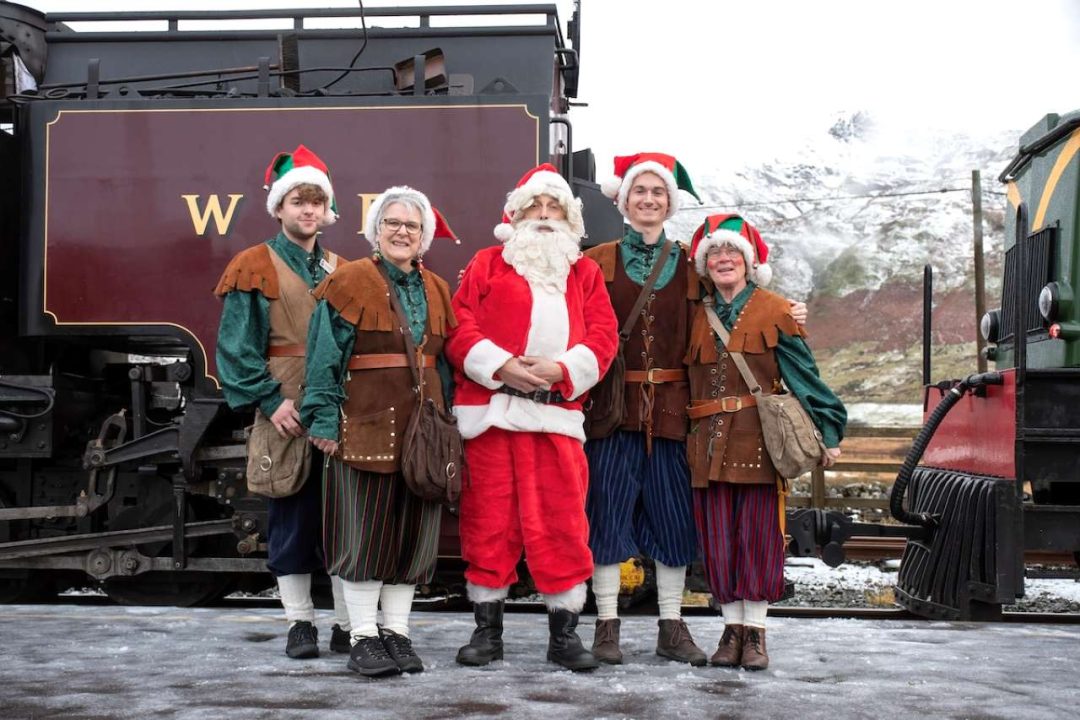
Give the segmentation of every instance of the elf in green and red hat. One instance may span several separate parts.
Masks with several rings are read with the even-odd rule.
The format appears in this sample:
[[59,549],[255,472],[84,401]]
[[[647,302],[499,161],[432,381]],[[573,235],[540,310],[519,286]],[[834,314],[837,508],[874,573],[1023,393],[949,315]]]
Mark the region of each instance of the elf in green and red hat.
[[[275,576],[289,626],[286,654],[296,660],[319,656],[310,575],[324,570],[322,548],[321,454],[311,452],[298,414],[297,397],[305,372],[304,344],[315,303],[311,290],[343,261],[333,253],[323,249],[316,240],[320,230],[337,219],[333,191],[326,163],[302,144],[292,152],[276,154],[265,172],[266,210],[281,226],[274,238],[238,253],[229,263],[214,291],[223,301],[217,348],[217,366],[225,399],[233,409],[255,409],[255,419],[248,451],[259,455],[249,459],[248,482],[253,491],[269,493],[267,525],[268,570]],[[349,623],[339,582],[334,577],[335,619],[330,648],[337,652],[349,652]]]
[[[828,468],[840,454],[839,445],[846,425],[846,411],[842,403],[821,378],[801,328],[792,316],[787,300],[763,288],[771,279],[767,247],[758,230],[738,215],[712,215],[695,232],[690,253],[696,272],[702,277],[705,298],[694,306],[687,357],[691,403],[688,412],[691,422],[687,445],[694,515],[701,544],[701,556],[708,585],[723,614],[726,625],[710,664],[762,671],[770,664],[765,642],[768,605],[783,596],[784,500],[787,485],[779,476],[766,451],[753,386],[759,385],[764,396],[787,390],[799,400],[819,430],[827,451],[822,462]],[[734,352],[742,356],[754,379],[750,386],[733,359]],[[716,320],[728,333],[726,341],[711,327],[708,300]]]
[[[598,617],[592,650],[599,661],[621,664],[620,621],[617,614],[621,562],[641,554],[654,560],[659,612],[657,654],[677,662],[704,665],[708,658],[696,644],[680,614],[687,566],[698,554],[686,457],[689,392],[684,356],[688,345],[691,301],[699,295],[699,279],[683,245],[667,238],[663,224],[681,208],[681,191],[698,198],[685,168],[675,157],[653,151],[614,158],[615,176],[601,184],[602,191],[614,202],[629,224],[622,238],[589,249],[586,254],[600,264],[620,328],[627,322],[640,295],[645,301],[623,341],[625,410],[618,428],[607,437],[592,433],[586,446],[590,480],[587,504],[594,569],[592,588],[596,599]],[[644,287],[655,270],[655,283],[646,294]],[[661,261],[665,244],[671,248]]]

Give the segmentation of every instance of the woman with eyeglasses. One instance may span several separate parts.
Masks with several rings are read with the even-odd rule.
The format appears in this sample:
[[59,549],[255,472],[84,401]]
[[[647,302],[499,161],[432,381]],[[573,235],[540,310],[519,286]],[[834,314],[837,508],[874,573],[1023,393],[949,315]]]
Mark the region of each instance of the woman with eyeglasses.
[[766,449],[755,395],[737,366],[735,354],[740,355],[764,395],[782,392],[785,385],[803,406],[821,434],[827,452],[822,461],[827,468],[840,456],[839,446],[846,424],[846,409],[820,377],[815,362],[786,299],[763,288],[772,280],[767,246],[755,228],[737,215],[709,216],[693,237],[691,256],[702,283],[702,301],[694,307],[687,360],[691,399],[687,452],[690,469],[694,511],[705,575],[714,599],[720,606],[726,624],[716,651],[710,659],[712,665],[763,671],[769,663],[765,640],[765,626],[769,603],[779,600],[784,590],[783,565],[785,547],[783,529],[785,482],[779,476]]
[[[417,348],[427,393],[440,405],[445,403],[443,378],[450,377],[442,358],[443,340],[455,323],[447,282],[422,266],[421,258],[436,237],[454,237],[423,193],[405,186],[389,188],[370,205],[364,233],[375,251],[372,256],[342,265],[314,290],[317,305],[308,334],[306,386],[300,412],[313,444],[325,453],[323,526],[327,571],[341,578],[353,633],[349,669],[372,677],[424,670],[409,638],[409,617],[416,585],[430,582],[434,574],[442,507],[410,493],[401,475],[400,441],[417,402],[413,372],[402,332],[410,332]],[[403,328],[389,298],[395,292],[409,327]],[[377,610],[382,607],[382,624],[377,625]]]

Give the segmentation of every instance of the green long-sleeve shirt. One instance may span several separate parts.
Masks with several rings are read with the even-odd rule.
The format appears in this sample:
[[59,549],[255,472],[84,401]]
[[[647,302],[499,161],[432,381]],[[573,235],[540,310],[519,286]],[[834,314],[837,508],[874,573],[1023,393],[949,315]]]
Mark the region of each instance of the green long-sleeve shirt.
[[[267,350],[270,332],[270,302],[261,292],[233,290],[224,297],[216,351],[217,368],[225,399],[232,408],[257,407],[269,418],[283,401],[279,382],[272,377],[267,366]],[[327,274],[323,261],[325,255],[317,242],[310,254],[280,233],[266,243],[310,288],[314,288]]]
[[[338,421],[339,409],[345,399],[344,382],[348,361],[354,350],[356,339],[356,326],[344,319],[325,299],[317,304],[309,329],[307,344],[307,371],[304,396],[300,410],[302,424],[308,427],[310,436],[335,440],[338,438]],[[428,317],[428,305],[421,272],[414,269],[406,273],[389,263],[385,263],[391,282],[406,314],[414,341],[419,344],[423,339]],[[441,359],[438,368],[445,389],[449,386],[449,369]]]
[[[842,402],[822,380],[811,352],[802,337],[792,337],[781,332],[775,352],[781,376],[788,389],[796,396],[822,434],[825,445],[830,448],[838,447],[843,436],[847,420],[846,409]],[[730,331],[757,286],[751,282],[728,304],[719,293],[715,292],[715,310],[723,325]],[[719,352],[725,352],[723,344],[718,337],[716,343]]]
[[[642,234],[629,226],[621,243],[619,243],[620,256],[629,279],[642,287],[653,269],[667,235],[663,230],[658,240],[653,246],[645,244]],[[654,286],[654,290],[661,290],[673,278],[680,265],[682,249],[677,242],[672,249]]]

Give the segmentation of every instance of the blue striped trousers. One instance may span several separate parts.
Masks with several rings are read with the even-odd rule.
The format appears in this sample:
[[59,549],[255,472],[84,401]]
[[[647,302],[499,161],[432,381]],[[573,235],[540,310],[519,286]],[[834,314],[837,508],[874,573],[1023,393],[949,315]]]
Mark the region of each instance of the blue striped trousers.
[[685,442],[654,437],[651,456],[646,453],[645,436],[642,432],[618,431],[609,437],[587,442],[585,448],[589,469],[589,485],[586,508],[590,529],[589,544],[596,565],[612,565],[641,553],[672,567],[687,565],[697,556],[697,540],[693,519],[689,473]]

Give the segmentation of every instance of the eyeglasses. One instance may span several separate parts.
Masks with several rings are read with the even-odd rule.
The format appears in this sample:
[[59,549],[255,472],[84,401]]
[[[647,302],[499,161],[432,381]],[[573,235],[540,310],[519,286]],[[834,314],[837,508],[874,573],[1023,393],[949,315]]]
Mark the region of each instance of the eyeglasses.
[[404,222],[397,219],[385,218],[380,222],[391,234],[395,234],[403,228],[404,228],[409,235],[416,235],[420,232],[422,228],[421,224],[412,221]]
[[715,256],[733,258],[737,258],[742,256],[741,250],[729,245],[722,245],[720,246],[715,246],[709,249],[706,254],[708,256]]

